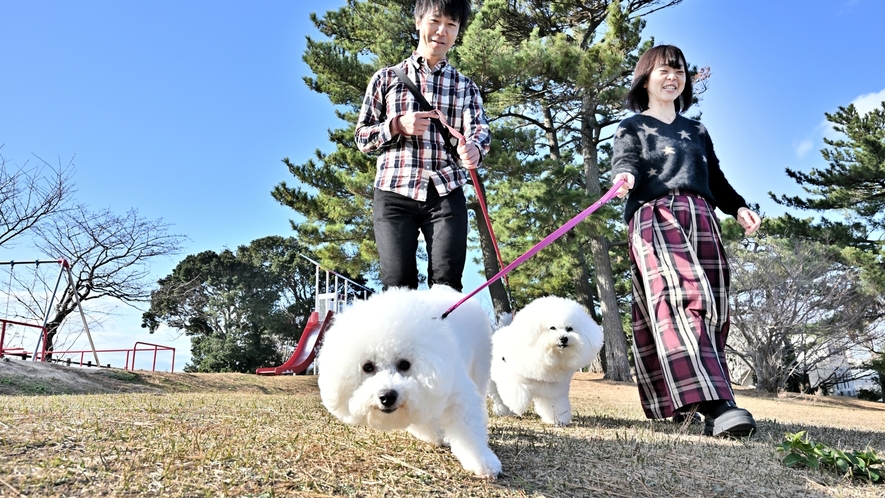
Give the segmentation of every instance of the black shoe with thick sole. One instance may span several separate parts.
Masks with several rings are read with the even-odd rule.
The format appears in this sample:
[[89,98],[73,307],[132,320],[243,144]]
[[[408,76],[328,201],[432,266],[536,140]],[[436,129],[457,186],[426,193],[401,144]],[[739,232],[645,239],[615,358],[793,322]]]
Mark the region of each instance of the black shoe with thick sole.
[[718,437],[746,438],[751,436],[756,430],[756,423],[749,411],[733,406],[731,406],[715,417],[707,416],[705,422],[704,435]]

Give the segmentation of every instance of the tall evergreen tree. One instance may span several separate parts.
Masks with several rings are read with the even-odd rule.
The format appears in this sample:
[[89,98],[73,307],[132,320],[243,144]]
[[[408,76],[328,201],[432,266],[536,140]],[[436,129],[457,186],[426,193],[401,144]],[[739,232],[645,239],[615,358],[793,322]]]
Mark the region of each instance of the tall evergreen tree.
[[[455,66],[478,84],[493,126],[493,148],[479,174],[489,193],[490,210],[506,260],[510,261],[597,199],[609,181],[603,143],[610,138],[605,132],[623,116],[622,103],[640,47],[641,16],[677,3],[681,0],[578,1],[493,0],[475,3],[476,19],[462,30],[462,39],[448,55]],[[311,18],[327,41],[309,39],[304,58],[315,75],[305,80],[312,89],[328,95],[346,126],[329,133],[336,150],[328,155],[317,151],[314,159],[300,165],[284,160],[299,184],[289,187],[284,181],[273,190],[273,197],[305,218],[292,226],[326,263],[356,274],[371,274],[378,271],[370,213],[375,159],[358,153],[353,142],[353,127],[366,84],[375,70],[402,60],[417,46],[411,0],[381,0],[365,2],[350,0],[344,8]],[[572,295],[592,310],[599,310],[606,334],[607,376],[622,381],[630,378],[625,335],[620,316],[613,263],[620,282],[627,279],[626,257],[619,255],[611,261],[609,240],[623,238],[619,209],[608,207],[511,275],[515,300],[520,304],[539,294]],[[481,215],[473,216],[487,278],[499,271]],[[491,286],[496,312],[507,311],[506,295]]]
[[[526,148],[525,156],[546,159],[512,175],[497,175],[498,171],[510,171],[490,154],[488,169],[495,172],[489,183],[491,202],[503,208],[494,218],[499,220],[502,239],[508,240],[507,256],[512,259],[599,198],[609,182],[605,142],[611,138],[607,131],[624,116],[623,103],[632,69],[640,51],[640,34],[644,23],[639,16],[680,2],[676,1],[586,2],[575,1],[551,2],[493,0],[485,2],[476,21],[466,31],[463,47],[458,53],[460,66],[483,88],[489,114],[499,119],[498,134],[503,127],[520,129],[536,140]],[[513,289],[531,289],[523,294],[513,290],[517,303],[542,294],[572,295],[594,312],[598,308],[606,337],[605,350],[606,377],[618,380],[630,380],[630,368],[615,276],[617,270],[618,282],[629,281],[625,253],[610,258],[611,240],[623,239],[623,224],[618,222],[619,212],[615,207],[605,207],[513,276]],[[622,299],[628,293],[627,287],[620,285]]]
[[[885,225],[885,101],[880,107],[861,115],[853,105],[841,107],[833,114],[825,113],[826,118],[841,136],[837,138],[823,138],[828,147],[820,152],[829,165],[822,169],[814,168],[808,173],[787,168],[786,173],[806,191],[806,197],[769,194],[774,201],[780,204],[805,211],[824,213],[820,220],[796,218],[788,214],[766,222],[765,231],[769,233],[822,241],[845,248],[842,253],[846,260],[867,270],[868,280],[885,289],[885,253],[881,235]],[[826,217],[827,212],[842,219],[832,220]]]

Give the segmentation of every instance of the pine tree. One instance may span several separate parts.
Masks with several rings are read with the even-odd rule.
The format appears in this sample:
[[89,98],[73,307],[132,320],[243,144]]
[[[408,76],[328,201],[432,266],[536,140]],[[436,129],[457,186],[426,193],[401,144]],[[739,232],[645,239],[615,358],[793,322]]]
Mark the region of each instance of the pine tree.
[[[489,178],[490,203],[499,207],[494,217],[508,260],[512,260],[600,197],[610,184],[605,144],[610,138],[610,130],[624,115],[623,103],[632,69],[642,48],[639,35],[644,24],[639,15],[679,3],[675,1],[589,2],[576,1],[552,2],[494,0],[485,2],[476,20],[465,33],[458,63],[482,87],[487,109],[498,121],[493,137],[513,150],[498,157],[490,153],[488,169],[496,173]],[[607,206],[522,267],[511,278],[514,300],[520,304],[543,294],[570,295],[600,316],[606,336],[604,359],[607,379],[630,380],[630,368],[620,311],[630,290],[622,282],[630,282],[626,253],[610,257],[611,241],[625,238],[618,208]],[[522,133],[519,143],[507,144],[512,135],[501,128],[519,129]],[[616,289],[615,274],[621,286]]]
[[823,169],[814,168],[808,173],[787,169],[788,176],[796,181],[808,195],[804,197],[769,194],[775,202],[795,209],[835,214],[843,219],[832,220],[823,215],[820,220],[800,219],[788,214],[766,222],[766,233],[821,241],[844,248],[842,254],[847,262],[863,267],[870,283],[875,283],[879,289],[885,288],[885,254],[880,236],[885,226],[885,101],[881,106],[863,115],[859,113],[853,104],[839,108],[835,114],[825,113],[826,118],[843,137],[823,139],[828,147],[820,152],[829,165]]
[[378,267],[371,214],[375,160],[359,151],[354,144],[354,129],[367,83],[376,70],[404,59],[417,44],[410,1],[381,0],[369,2],[348,0],[347,5],[336,11],[329,11],[322,17],[311,13],[311,21],[327,39],[320,41],[309,37],[303,59],[314,73],[304,81],[310,89],[327,96],[338,108],[337,115],[345,124],[344,128],[329,131],[329,140],[337,148],[328,155],[317,149],[314,159],[298,165],[287,158],[282,160],[297,181],[293,187],[284,181],[273,189],[272,195],[280,203],[290,207],[303,217],[303,221],[291,222],[297,238],[313,249],[322,263],[340,272],[352,275],[377,275]]
[[[624,116],[623,100],[640,48],[641,15],[676,4],[681,0],[577,1],[493,0],[474,4],[475,19],[462,30],[461,39],[448,55],[454,65],[478,84],[493,127],[493,148],[479,173],[492,213],[492,221],[508,263],[599,198],[610,184],[605,146],[610,128]],[[362,2],[350,0],[345,8],[311,19],[329,41],[309,41],[304,57],[315,76],[305,79],[313,90],[327,94],[348,126],[329,133],[337,151],[326,155],[317,150],[315,159],[299,166],[284,160],[299,184],[290,188],[284,181],[272,191],[275,198],[305,218],[293,226],[299,238],[315,249],[323,262],[355,275],[378,272],[371,218],[371,206],[374,159],[358,152],[353,142],[353,128],[368,78],[380,67],[402,61],[417,45],[411,1],[385,0]],[[619,208],[608,206],[510,275],[514,301],[521,304],[538,295],[555,294],[575,297],[593,312],[599,309],[606,336],[607,377],[617,380],[630,380],[626,343],[619,307],[629,293],[626,253],[610,258],[611,241],[624,238]],[[475,201],[470,203],[487,278],[500,270]],[[509,300],[497,283],[490,288],[496,312],[508,311]]]

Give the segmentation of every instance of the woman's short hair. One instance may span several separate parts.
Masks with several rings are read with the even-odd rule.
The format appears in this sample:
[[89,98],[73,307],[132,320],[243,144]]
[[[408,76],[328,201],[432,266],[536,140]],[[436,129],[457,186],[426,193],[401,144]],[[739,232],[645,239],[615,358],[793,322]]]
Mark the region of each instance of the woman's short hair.
[[686,72],[686,79],[684,89],[678,98],[673,101],[677,113],[685,112],[692,104],[693,98],[693,91],[691,79],[688,74],[688,65],[683,53],[678,47],[671,45],[660,45],[649,49],[640,57],[634,70],[632,85],[627,95],[626,102],[627,107],[634,112],[640,113],[649,108],[649,101],[648,92],[645,86],[653,70],[662,65],[667,65],[674,68],[683,67]]
[[420,21],[426,14],[440,13],[453,20],[459,23],[461,29],[463,29],[469,19],[471,12],[471,0],[417,0],[414,9],[414,16],[416,21]]

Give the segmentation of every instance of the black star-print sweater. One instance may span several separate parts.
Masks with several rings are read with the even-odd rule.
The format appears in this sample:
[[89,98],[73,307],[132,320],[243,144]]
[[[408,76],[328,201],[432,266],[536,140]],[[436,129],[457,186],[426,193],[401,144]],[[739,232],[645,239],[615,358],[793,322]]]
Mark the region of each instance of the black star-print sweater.
[[642,204],[663,196],[673,189],[689,190],[702,196],[713,206],[734,217],[740,207],[747,207],[746,201],[731,186],[722,172],[710,138],[703,124],[678,114],[673,122],[668,124],[650,116],[636,114],[621,121],[615,135],[612,158],[612,177],[623,172],[631,173],[635,179],[634,186],[628,195],[625,210],[625,219],[628,223],[635,212]]

